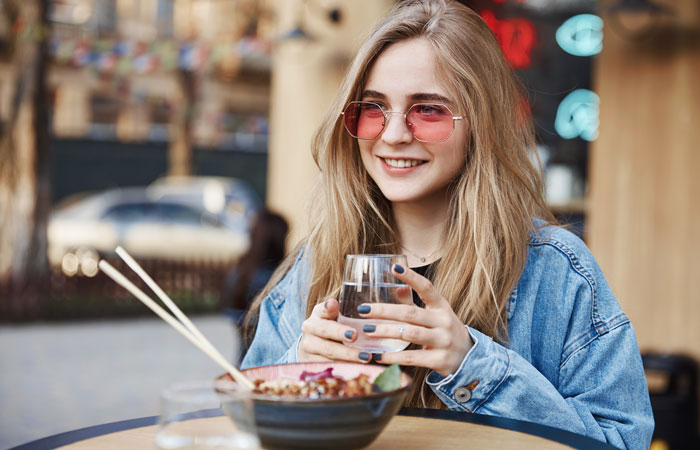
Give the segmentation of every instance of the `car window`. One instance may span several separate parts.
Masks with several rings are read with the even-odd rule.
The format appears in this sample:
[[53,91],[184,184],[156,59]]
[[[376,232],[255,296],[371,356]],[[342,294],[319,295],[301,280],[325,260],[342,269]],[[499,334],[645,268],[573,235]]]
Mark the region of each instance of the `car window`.
[[173,203],[159,203],[157,209],[159,217],[164,221],[182,224],[187,224],[200,225],[202,222],[202,215],[199,211],[184,205]]
[[149,220],[153,218],[155,212],[153,204],[142,202],[136,203],[127,203],[116,205],[111,207],[103,214],[103,218],[109,220],[119,222],[131,222]]

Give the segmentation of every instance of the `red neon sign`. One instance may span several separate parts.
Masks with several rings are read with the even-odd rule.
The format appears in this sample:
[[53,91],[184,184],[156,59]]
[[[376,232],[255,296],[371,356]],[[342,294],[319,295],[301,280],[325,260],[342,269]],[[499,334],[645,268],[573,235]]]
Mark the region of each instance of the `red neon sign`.
[[481,16],[494,33],[502,49],[506,60],[513,68],[518,69],[528,68],[531,64],[531,59],[530,55],[536,44],[536,30],[534,25],[530,20],[523,18],[512,18],[498,19],[493,11],[486,9],[481,12]]

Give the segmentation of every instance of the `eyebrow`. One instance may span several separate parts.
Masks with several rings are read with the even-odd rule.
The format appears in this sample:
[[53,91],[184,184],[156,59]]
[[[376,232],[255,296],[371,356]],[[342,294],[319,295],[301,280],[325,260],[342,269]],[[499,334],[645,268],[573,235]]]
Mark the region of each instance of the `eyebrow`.
[[[446,97],[436,93],[414,93],[408,97],[413,101],[433,101],[448,104],[454,103]],[[368,98],[386,99],[386,95],[380,92],[372,90],[365,90],[362,94],[362,98]]]

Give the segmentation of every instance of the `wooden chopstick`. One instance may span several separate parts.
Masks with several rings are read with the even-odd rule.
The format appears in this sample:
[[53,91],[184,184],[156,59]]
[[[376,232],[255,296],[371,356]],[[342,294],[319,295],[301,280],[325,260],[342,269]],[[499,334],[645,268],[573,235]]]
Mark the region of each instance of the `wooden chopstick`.
[[195,337],[204,345],[208,347],[213,352],[225,359],[220,353],[180,309],[160,287],[127,252],[124,248],[118,245],[115,251],[124,261],[156,294],[161,300],[176,317],[191,333]]
[[[126,289],[142,302],[157,315],[174,328],[199,349],[230,374],[236,382],[250,390],[254,388],[253,384],[248,378],[229,363],[213,346],[206,338],[202,341],[194,334],[130,281],[109,263],[102,259],[99,263],[99,268],[106,274],[121,286]],[[192,327],[196,328],[192,323]]]

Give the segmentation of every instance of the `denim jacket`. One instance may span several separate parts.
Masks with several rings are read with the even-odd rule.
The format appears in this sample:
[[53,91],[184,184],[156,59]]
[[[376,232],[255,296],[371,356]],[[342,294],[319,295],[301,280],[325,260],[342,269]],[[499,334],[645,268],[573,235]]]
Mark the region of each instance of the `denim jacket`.
[[[468,325],[474,344],[456,371],[445,378],[432,371],[425,381],[450,410],[478,413],[535,422],[589,436],[621,448],[649,449],[654,425],[648,391],[637,341],[630,321],[622,311],[593,256],[583,242],[571,233],[560,228],[546,226],[531,234],[526,266],[507,304],[509,339],[507,343],[500,343]],[[305,305],[309,277],[307,261],[300,255],[293,267],[263,301],[254,339],[242,363],[243,368],[265,365],[296,362],[302,323],[305,319]]]

